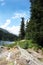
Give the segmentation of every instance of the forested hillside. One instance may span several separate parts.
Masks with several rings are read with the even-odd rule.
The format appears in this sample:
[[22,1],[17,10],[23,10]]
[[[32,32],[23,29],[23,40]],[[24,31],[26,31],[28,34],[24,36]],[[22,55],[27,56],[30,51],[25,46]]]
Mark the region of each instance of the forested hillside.
[[8,41],[14,41],[18,39],[18,36],[14,35],[15,34],[10,33],[4,29],[0,28],[0,40],[6,41],[10,40]]

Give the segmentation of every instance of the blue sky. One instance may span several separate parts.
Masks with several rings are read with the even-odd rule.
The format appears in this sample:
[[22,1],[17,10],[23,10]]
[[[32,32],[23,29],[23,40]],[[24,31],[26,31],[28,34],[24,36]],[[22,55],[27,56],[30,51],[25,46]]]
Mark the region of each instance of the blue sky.
[[19,34],[21,19],[21,17],[24,17],[25,19],[25,24],[27,19],[29,20],[30,16],[30,4],[29,0],[0,0],[0,28],[3,28],[14,34],[18,34],[17,35]]

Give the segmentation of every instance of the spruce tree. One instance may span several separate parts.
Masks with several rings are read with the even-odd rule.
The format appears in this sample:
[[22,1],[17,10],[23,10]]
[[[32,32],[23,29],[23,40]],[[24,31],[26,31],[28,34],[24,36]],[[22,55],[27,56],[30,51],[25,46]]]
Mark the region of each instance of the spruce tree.
[[21,25],[20,29],[20,33],[19,36],[21,40],[25,38],[25,26],[24,21],[24,17],[22,17]]
[[43,0],[30,0],[31,4],[31,16],[30,20],[29,25],[30,30],[29,30],[31,34],[31,38],[37,42],[39,44],[43,46]]

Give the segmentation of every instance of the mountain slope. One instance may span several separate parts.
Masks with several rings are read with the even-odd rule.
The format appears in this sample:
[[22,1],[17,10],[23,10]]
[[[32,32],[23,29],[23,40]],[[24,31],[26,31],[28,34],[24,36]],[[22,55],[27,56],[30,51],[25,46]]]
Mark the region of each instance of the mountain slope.
[[17,37],[19,36],[17,36],[13,34],[8,32],[7,30],[0,28],[0,40],[6,40],[4,41],[10,40],[8,41],[13,41],[19,38]]

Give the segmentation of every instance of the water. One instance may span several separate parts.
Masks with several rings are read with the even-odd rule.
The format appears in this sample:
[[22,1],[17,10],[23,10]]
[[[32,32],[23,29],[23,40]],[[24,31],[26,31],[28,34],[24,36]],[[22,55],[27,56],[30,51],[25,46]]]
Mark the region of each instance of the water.
[[15,42],[13,41],[4,41],[0,40],[0,45],[7,44],[11,44]]

